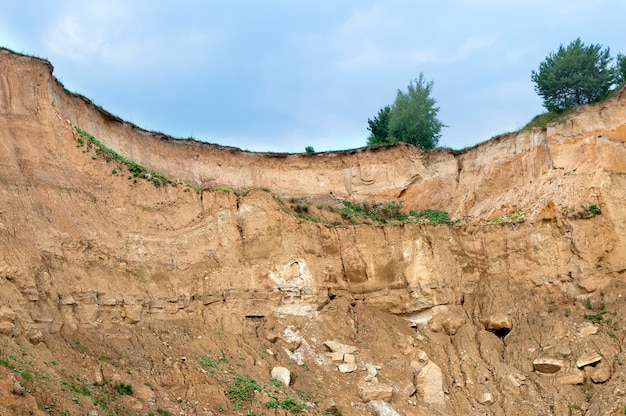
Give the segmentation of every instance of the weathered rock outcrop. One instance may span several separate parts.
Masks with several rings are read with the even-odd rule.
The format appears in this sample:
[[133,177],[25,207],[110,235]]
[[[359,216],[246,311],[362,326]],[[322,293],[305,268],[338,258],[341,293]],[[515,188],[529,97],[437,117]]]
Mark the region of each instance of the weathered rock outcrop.
[[[623,390],[622,349],[626,254],[626,90],[600,104],[583,107],[549,128],[500,136],[462,152],[439,150],[427,153],[406,145],[307,155],[259,154],[147,132],[95,107],[89,100],[65,90],[53,76],[50,63],[0,49],[0,361],[0,413],[17,414],[67,410],[70,414],[121,407],[145,414],[163,410],[193,414],[237,413],[237,403],[260,415],[273,405],[288,408],[296,396],[311,413],[341,409],[343,414],[372,414],[366,401],[383,398],[399,414],[524,414],[609,414],[626,406],[626,396],[612,393]],[[341,225],[304,221],[288,211],[280,198],[303,197],[326,204],[341,199],[402,202],[404,210],[440,209],[461,221],[451,226],[412,223]],[[75,125],[96,137],[106,146],[149,169],[176,179],[179,185],[158,186],[133,176],[124,166],[80,142]],[[356,347],[334,362],[327,354],[326,341]],[[290,381],[274,387],[269,376],[277,366],[290,371]],[[239,403],[233,392],[251,385],[252,392]],[[351,366],[351,372],[337,372],[337,361]],[[258,380],[264,387],[256,389],[247,379]],[[378,366],[375,375],[367,372],[372,362]]]

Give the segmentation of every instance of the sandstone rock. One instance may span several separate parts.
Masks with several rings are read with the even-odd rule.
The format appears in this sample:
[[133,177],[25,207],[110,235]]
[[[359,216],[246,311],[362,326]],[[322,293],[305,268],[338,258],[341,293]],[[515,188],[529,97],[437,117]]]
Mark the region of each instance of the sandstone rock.
[[280,334],[278,331],[272,330],[270,330],[265,332],[265,339],[272,343],[276,343],[278,341]]
[[508,374],[506,377],[506,378],[509,382],[509,383],[515,387],[521,387],[523,383],[522,382],[519,378],[512,374]]
[[76,300],[70,295],[69,295],[59,299],[59,303],[62,305],[72,305],[76,304]]
[[140,322],[142,317],[143,309],[142,305],[138,304],[132,305],[124,305],[124,317],[127,322],[133,324]]
[[418,395],[423,399],[425,403],[435,406],[445,406],[445,400],[443,386],[443,375],[440,367],[431,361],[415,375],[415,384]]
[[418,374],[423,368],[426,364],[424,364],[416,360],[412,360],[410,364],[410,369],[416,374]]
[[15,377],[16,376],[12,376],[11,384],[12,388],[12,393],[19,396],[23,396],[25,394],[26,390],[23,386]]
[[596,368],[592,371],[590,377],[593,383],[599,384],[607,382],[611,377],[611,369],[609,365],[602,363]]
[[376,366],[368,363],[369,364],[365,364],[365,369],[368,375],[375,376],[376,376],[378,372]]
[[412,360],[410,364],[410,368],[416,373],[419,373],[426,364],[428,364],[429,360],[428,356],[426,352],[420,350],[415,354],[416,360]]
[[15,325],[11,322],[7,321],[3,321],[1,322],[0,323],[0,334],[3,335],[7,335],[7,336],[12,334],[15,327]]
[[281,382],[283,385],[288,386],[290,385],[291,377],[290,371],[287,368],[278,366],[274,367],[271,371],[271,377]]
[[105,295],[103,295],[98,297],[98,304],[102,306],[115,306],[115,305],[123,303],[123,299],[120,299],[113,296]]
[[373,400],[368,403],[369,406],[374,412],[377,416],[399,416],[401,415],[386,402],[382,400]]
[[564,357],[569,357],[572,353],[571,349],[567,348],[564,348],[559,351],[559,353]]
[[599,354],[595,353],[588,353],[583,355],[576,361],[576,365],[579,369],[580,368],[593,364],[600,362],[602,358]]
[[9,307],[5,305],[4,305],[0,307],[0,322],[8,322],[12,323],[15,321],[16,315],[14,311]]
[[354,363],[355,361],[355,356],[352,354],[346,354],[348,353],[344,354],[343,361],[346,363]]
[[343,344],[333,341],[325,341],[324,344],[330,351],[335,352],[340,352],[346,354],[353,354],[357,351],[356,347]]
[[338,361],[343,362],[344,360],[344,353],[340,352],[333,352],[328,354],[332,361]]
[[278,338],[278,343],[290,351],[293,352],[299,348],[301,343],[302,343],[302,340],[290,338],[287,339],[283,337],[279,337],[281,338]]
[[434,316],[430,323],[430,329],[434,332],[442,332],[448,335],[455,335],[457,331],[466,321],[465,317],[457,315],[451,312],[443,312],[445,313],[438,314]]
[[37,328],[31,327],[26,332],[26,336],[30,343],[34,345],[36,345],[42,342],[43,340],[43,335],[41,331]]
[[404,388],[401,389],[402,394],[403,394],[410,397],[411,396],[412,396],[416,393],[416,389],[413,383],[407,383]]
[[585,374],[583,371],[575,369],[567,373],[560,375],[556,378],[557,383],[564,385],[579,385],[584,383],[585,379]]
[[550,358],[538,358],[533,361],[533,367],[536,371],[547,374],[552,374],[557,372],[564,366],[564,362],[561,360]]
[[583,326],[579,331],[580,335],[583,336],[587,336],[592,335],[597,333],[599,329],[598,326],[592,325],[585,325],[587,326]]
[[484,322],[485,329],[495,333],[499,336],[503,336],[507,334],[513,328],[513,324],[512,320],[510,316],[504,313],[497,313],[488,317]]
[[[285,348],[291,352],[292,352],[299,348],[302,341],[297,332],[290,328],[285,328],[285,330],[281,332],[273,330],[265,331],[265,337],[269,342],[274,343],[278,343]],[[231,322],[234,327],[235,322]]]
[[150,387],[140,384],[135,385],[137,386],[133,385],[133,396],[146,403],[151,403],[155,402],[155,398],[156,396],[154,391]]
[[393,387],[387,384],[378,382],[368,382],[361,380],[357,385],[359,397],[364,401],[379,400],[383,400],[387,401],[391,400],[393,392]]
[[418,361],[419,362],[425,365],[426,364],[428,363],[429,359],[429,358],[426,352],[422,350],[419,350],[414,354]]
[[342,373],[349,373],[353,372],[357,370],[357,365],[353,363],[343,363],[338,366],[339,371]]
[[477,400],[480,404],[489,406],[495,402],[495,400],[491,392],[485,392],[478,396]]

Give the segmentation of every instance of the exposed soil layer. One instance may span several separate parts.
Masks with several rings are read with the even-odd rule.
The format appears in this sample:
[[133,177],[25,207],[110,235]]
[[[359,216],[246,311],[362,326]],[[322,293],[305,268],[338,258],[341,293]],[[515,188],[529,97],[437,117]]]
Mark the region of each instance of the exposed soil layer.
[[[389,414],[414,415],[614,415],[626,411],[624,329],[626,282],[626,94],[623,89],[603,103],[582,107],[548,128],[503,135],[461,152],[438,150],[426,153],[407,145],[310,154],[260,154],[148,132],[102,110],[84,97],[68,92],[53,76],[51,63],[0,49],[0,398],[0,415],[251,415],[303,413],[357,415]],[[343,204],[399,204],[402,216],[386,221],[345,214]],[[435,224],[410,214],[428,210],[448,213],[450,221]],[[291,380],[282,381],[276,367],[287,368]]]

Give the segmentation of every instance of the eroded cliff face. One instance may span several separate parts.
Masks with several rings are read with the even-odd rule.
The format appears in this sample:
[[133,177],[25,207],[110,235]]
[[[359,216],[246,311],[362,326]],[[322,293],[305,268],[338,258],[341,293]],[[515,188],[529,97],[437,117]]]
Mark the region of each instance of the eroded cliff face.
[[[99,109],[82,97],[69,93],[53,78],[50,63],[0,50],[0,365],[1,414],[253,414],[272,414],[298,410],[289,399],[313,414],[361,415],[398,413],[404,415],[461,414],[540,415],[613,414],[626,408],[623,360],[626,252],[626,96],[623,90],[604,103],[581,108],[562,122],[543,129],[500,136],[461,153],[438,149],[427,154],[407,145],[308,155],[259,154],[192,141],[181,141],[139,129]],[[303,221],[280,200],[291,196],[332,204],[340,199],[401,202],[404,210],[439,209],[460,220],[451,226],[410,223],[349,225]],[[75,126],[87,131],[116,152],[150,169],[180,180],[178,185],[154,186],[79,141]],[[273,367],[287,367],[292,373],[287,386],[271,381]],[[348,352],[327,345],[331,340],[357,348]],[[256,380],[258,385],[246,390],[241,380]],[[251,393],[238,402],[236,393]]]

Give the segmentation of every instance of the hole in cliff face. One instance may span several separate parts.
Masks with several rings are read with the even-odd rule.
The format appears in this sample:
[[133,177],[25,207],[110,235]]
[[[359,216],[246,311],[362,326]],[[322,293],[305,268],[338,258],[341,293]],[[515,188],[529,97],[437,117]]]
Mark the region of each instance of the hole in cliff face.
[[511,330],[513,326],[513,322],[511,318],[508,313],[501,313],[496,313],[488,317],[484,323],[485,325],[485,329],[493,333],[501,339],[505,337]]
[[501,328],[497,329],[494,329],[488,330],[493,333],[500,338],[503,338],[510,333],[511,329],[509,328]]

